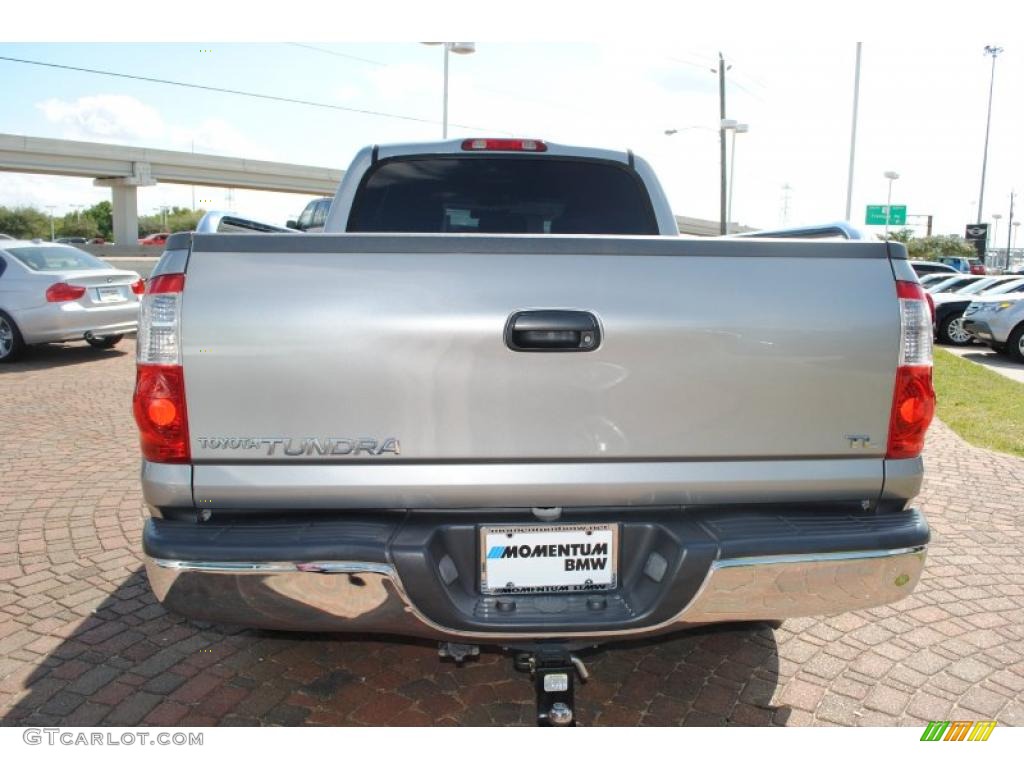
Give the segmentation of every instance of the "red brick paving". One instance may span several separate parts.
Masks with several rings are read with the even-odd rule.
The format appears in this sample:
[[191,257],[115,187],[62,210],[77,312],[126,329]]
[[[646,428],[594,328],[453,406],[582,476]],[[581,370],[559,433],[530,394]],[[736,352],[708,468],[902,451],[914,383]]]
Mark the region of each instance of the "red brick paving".
[[[433,644],[410,640],[265,632],[189,622],[163,610],[149,591],[138,556],[144,513],[139,486],[136,435],[130,412],[134,346],[126,340],[117,351],[100,352],[79,344],[45,348],[18,365],[0,368],[0,721],[6,725],[158,725],[531,724],[533,716],[532,685],[504,656],[489,651],[461,668],[439,661]],[[932,524],[933,540],[924,579],[915,594],[898,605],[822,618],[791,620],[774,630],[764,625],[717,627],[656,640],[607,646],[587,656],[593,679],[578,689],[580,722],[607,725],[914,724],[941,718],[991,719],[1024,726],[1024,461],[968,446],[941,423],[928,436],[926,485],[919,500]]]

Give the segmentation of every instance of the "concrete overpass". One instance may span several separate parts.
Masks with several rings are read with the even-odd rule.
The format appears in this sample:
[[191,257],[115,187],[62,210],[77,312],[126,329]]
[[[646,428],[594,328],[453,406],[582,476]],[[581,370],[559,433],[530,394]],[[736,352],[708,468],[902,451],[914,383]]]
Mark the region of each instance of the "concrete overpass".
[[333,195],[344,172],[340,169],[281,163],[224,156],[152,149],[100,143],[49,139],[0,133],[0,171],[93,178],[96,186],[111,187],[112,196],[114,240],[121,245],[135,245],[138,237],[137,188],[162,183],[210,186],[305,194],[313,196]]

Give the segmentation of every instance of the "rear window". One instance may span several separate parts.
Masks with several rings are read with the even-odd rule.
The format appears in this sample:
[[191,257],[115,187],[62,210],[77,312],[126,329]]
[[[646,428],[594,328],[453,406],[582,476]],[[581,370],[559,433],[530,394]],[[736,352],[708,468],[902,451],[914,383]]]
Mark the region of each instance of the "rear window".
[[30,246],[6,249],[6,251],[29,269],[35,271],[52,271],[77,270],[110,269],[110,265],[83,251],[70,247],[43,246]]
[[385,161],[369,171],[361,183],[347,227],[349,232],[563,234],[655,235],[659,233],[651,203],[641,180],[630,168],[614,163],[576,159],[504,157],[442,158],[430,157]]

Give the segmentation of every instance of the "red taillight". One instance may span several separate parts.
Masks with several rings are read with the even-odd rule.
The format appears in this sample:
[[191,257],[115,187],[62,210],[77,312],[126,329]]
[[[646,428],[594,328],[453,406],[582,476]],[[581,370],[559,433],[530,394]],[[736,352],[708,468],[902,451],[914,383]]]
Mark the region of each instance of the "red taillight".
[[146,286],[144,279],[140,279],[132,284],[131,287],[133,294],[137,295],[141,295],[145,293]]
[[137,378],[133,401],[134,416],[140,431],[141,451],[147,460],[166,463],[186,463],[190,461],[190,453],[183,373],[181,365],[160,365],[138,364],[137,369]]
[[898,280],[896,283],[897,297],[901,299],[922,300],[926,300],[926,293],[922,285],[918,282]]
[[923,450],[925,434],[934,414],[935,406],[935,394],[932,384],[932,366],[901,366],[897,371],[891,414],[886,457],[892,459],[912,458],[918,456]]
[[147,294],[174,293],[179,293],[183,291],[185,279],[184,273],[174,273],[172,274],[165,274],[152,278],[147,289]]
[[934,299],[930,293],[925,292],[925,296],[929,308],[930,316],[933,323],[935,319],[935,310]]
[[547,151],[547,146],[543,141],[527,139],[466,139],[461,146],[464,151],[509,151],[542,152]]
[[900,324],[899,352],[891,408],[886,457],[892,459],[915,458],[923,450],[925,434],[934,414],[935,406],[935,395],[932,383],[932,299],[918,282],[896,281],[896,292],[898,297]]
[[82,286],[71,285],[63,282],[59,282],[52,285],[48,288],[45,295],[48,302],[60,302],[77,300],[85,294],[86,288]]

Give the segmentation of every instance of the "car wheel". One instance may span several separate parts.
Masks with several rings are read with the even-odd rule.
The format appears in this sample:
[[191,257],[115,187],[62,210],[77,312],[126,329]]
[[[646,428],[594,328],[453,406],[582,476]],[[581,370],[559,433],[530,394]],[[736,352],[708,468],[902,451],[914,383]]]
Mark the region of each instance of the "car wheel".
[[87,338],[86,341],[93,347],[99,349],[110,349],[117,345],[123,338],[123,334],[118,335],[100,336]]
[[6,363],[15,361],[23,354],[25,347],[21,334],[16,324],[10,316],[0,310],[0,363]]
[[973,337],[966,330],[963,326],[963,312],[948,315],[942,322],[939,328],[939,340],[943,343],[958,346],[965,346],[971,343]]
[[1017,326],[1008,338],[1007,347],[1007,352],[1012,359],[1020,363],[1024,363],[1024,323]]

